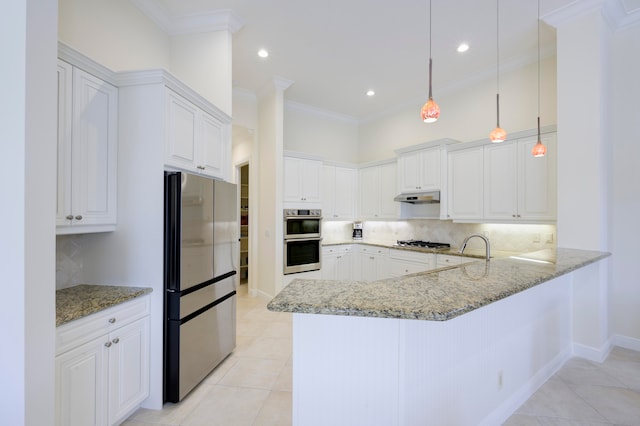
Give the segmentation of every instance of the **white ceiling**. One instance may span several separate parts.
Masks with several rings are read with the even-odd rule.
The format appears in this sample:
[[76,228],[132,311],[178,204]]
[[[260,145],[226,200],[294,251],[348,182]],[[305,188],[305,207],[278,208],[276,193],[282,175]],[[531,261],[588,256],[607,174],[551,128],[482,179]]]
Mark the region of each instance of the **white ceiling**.
[[[231,9],[245,24],[233,35],[233,78],[235,86],[257,92],[277,76],[295,81],[285,92],[285,99],[362,120],[387,110],[411,103],[419,108],[427,97],[428,57],[428,0],[132,0],[136,4],[154,8],[173,20],[225,9]],[[434,98],[464,81],[496,77],[496,0],[432,0],[432,46]],[[537,2],[533,0],[501,0],[500,5],[500,61],[505,70],[537,59]],[[542,53],[547,54],[555,50],[555,30],[543,23],[540,27]],[[541,16],[570,4],[575,0],[540,0]],[[462,40],[470,44],[470,50],[463,55],[454,50]],[[265,47],[272,53],[266,61],[257,57],[257,49]],[[364,94],[370,88],[377,93],[372,99]]]

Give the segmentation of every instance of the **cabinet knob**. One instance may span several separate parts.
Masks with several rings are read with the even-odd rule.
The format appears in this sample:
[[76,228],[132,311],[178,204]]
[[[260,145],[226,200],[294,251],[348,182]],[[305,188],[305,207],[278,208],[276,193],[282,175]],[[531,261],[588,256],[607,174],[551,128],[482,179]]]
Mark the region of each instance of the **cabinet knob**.
[[119,338],[117,337],[112,340],[113,344],[115,344],[119,343]]
[[105,343],[105,347],[110,348],[112,345],[113,344],[109,341]]
[[74,218],[73,215],[67,215],[66,218],[68,220],[72,220]]
[[76,215],[75,218],[77,220],[81,220],[83,219],[82,215]]
[[374,257],[372,256],[371,255],[370,260],[374,260]]
[[515,218],[517,216],[515,214],[511,214],[513,215],[511,216]]
[[200,165],[198,165],[197,168],[201,170],[205,170],[205,167]]
[[519,215],[518,213],[517,217],[521,217],[520,213]]
[[116,318],[114,316],[113,318],[109,318],[108,322],[112,324],[116,322]]

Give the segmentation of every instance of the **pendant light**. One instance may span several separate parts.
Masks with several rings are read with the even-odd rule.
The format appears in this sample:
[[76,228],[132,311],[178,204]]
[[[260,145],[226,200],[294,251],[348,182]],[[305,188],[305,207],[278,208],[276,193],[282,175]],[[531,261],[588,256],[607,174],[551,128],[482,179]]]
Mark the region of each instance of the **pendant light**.
[[496,0],[496,29],[497,61],[497,92],[496,96],[497,114],[497,125],[495,129],[491,131],[489,137],[492,143],[498,143],[503,142],[506,138],[507,134],[505,130],[500,127],[500,118],[499,95],[500,82],[499,77],[500,61],[499,38],[499,0]]
[[538,41],[537,39],[538,59],[538,107],[537,130],[537,142],[532,149],[532,155],[535,157],[543,157],[546,153],[546,149],[545,145],[541,143],[540,120],[540,0],[538,0],[538,10],[537,33]]
[[432,97],[432,69],[431,46],[431,15],[432,17],[431,8],[431,0],[429,0],[429,86],[428,101],[424,105],[421,110],[421,116],[422,120],[426,123],[431,123],[436,121],[439,117],[440,113],[440,109]]

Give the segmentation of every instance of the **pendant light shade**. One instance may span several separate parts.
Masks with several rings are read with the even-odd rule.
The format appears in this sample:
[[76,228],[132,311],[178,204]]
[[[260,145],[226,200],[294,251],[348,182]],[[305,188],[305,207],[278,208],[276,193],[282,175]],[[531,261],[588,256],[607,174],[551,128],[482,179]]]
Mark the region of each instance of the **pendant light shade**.
[[431,0],[429,2],[429,90],[428,101],[424,105],[421,110],[421,116],[422,120],[426,123],[431,123],[436,122],[440,115],[440,109],[436,102],[433,100],[432,93],[432,69],[431,46]]
[[537,39],[538,59],[538,100],[537,135],[537,142],[532,149],[532,155],[535,157],[543,157],[546,153],[546,147],[542,144],[541,140],[540,123],[540,0],[539,0],[537,5],[538,9],[537,33],[538,41]]
[[495,129],[490,133],[489,138],[492,143],[498,143],[502,142],[506,140],[507,134],[505,130],[500,127],[500,115],[499,92],[499,71],[500,65],[499,36],[499,0],[496,0],[496,42],[497,50],[496,48],[497,56],[497,92],[496,96],[497,118],[497,124]]

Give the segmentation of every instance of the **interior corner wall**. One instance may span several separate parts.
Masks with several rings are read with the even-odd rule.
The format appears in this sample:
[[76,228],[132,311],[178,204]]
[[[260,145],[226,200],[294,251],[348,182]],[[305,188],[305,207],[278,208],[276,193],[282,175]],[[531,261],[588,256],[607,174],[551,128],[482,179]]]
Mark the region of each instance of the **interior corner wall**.
[[113,71],[120,71],[159,68],[170,69],[170,41],[168,36],[153,22],[129,1],[77,0],[59,0],[59,20],[58,39]]
[[[496,120],[495,111],[496,81],[493,77],[486,80],[450,89],[438,94],[438,88],[434,86],[434,97],[440,106],[442,114],[436,123],[424,124],[418,117],[422,102],[400,108],[385,115],[367,120],[361,124],[359,131],[358,159],[362,162],[375,161],[395,157],[394,150],[400,148],[444,138],[449,138],[463,142],[487,138],[491,130],[495,127]],[[509,133],[532,129],[537,127],[537,61],[514,70],[501,72],[500,79],[501,126]],[[556,89],[556,57],[552,56],[542,60],[540,66],[541,87],[540,105],[541,125],[545,126],[557,124]]]
[[640,234],[640,199],[637,185],[640,180],[640,168],[637,163],[640,158],[640,124],[637,103],[640,98],[640,87],[637,83],[637,77],[640,73],[640,23],[633,27],[616,33],[614,46],[613,105],[613,123],[611,136],[606,143],[612,147],[613,155],[613,166],[611,235],[612,273],[610,299],[611,327],[612,335],[627,336],[640,342],[640,289],[638,285],[637,264],[639,259],[638,238]]
[[0,139],[6,161],[0,171],[0,177],[6,184],[3,188],[4,206],[2,216],[6,224],[0,245],[0,264],[6,289],[10,295],[5,300],[0,315],[3,348],[0,354],[0,410],[3,424],[32,426],[50,424],[55,415],[55,239],[57,100],[56,64],[57,52],[57,2],[49,0],[28,0],[4,3],[0,17],[0,54],[3,59],[3,93],[0,103]]
[[350,120],[312,112],[296,107],[285,105],[284,149],[318,156],[324,159],[343,162],[359,163],[358,150],[358,121]]
[[228,30],[191,34],[171,36],[171,65],[169,69],[176,77],[184,82],[195,90],[205,98],[228,115],[232,116],[232,35]]

